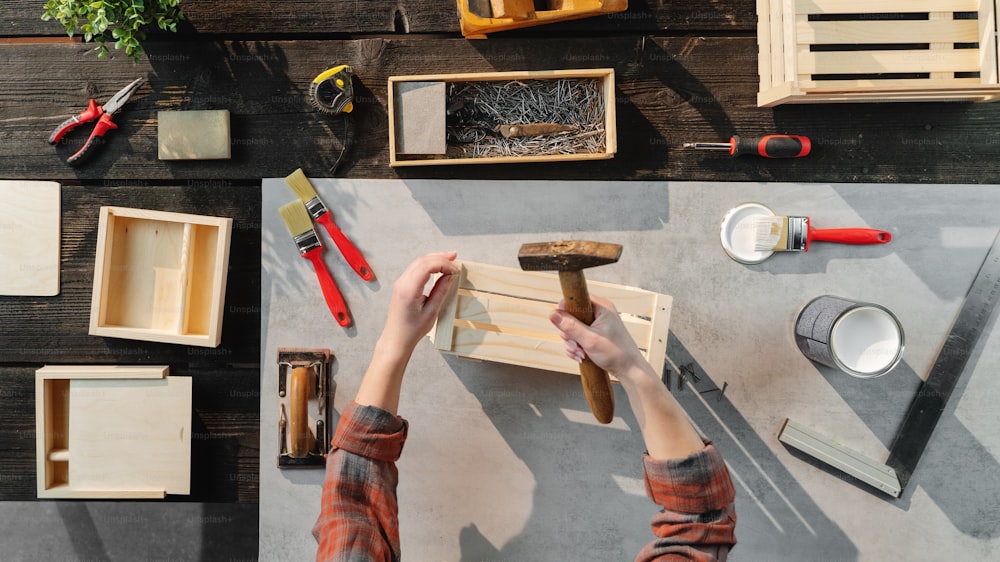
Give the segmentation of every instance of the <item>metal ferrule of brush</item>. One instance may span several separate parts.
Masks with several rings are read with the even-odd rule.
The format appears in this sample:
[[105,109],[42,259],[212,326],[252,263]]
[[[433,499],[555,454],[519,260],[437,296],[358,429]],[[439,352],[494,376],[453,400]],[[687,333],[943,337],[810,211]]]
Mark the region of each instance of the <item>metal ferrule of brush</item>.
[[293,238],[299,250],[300,254],[304,255],[308,252],[314,249],[322,246],[314,229],[312,229]]
[[318,219],[322,215],[327,212],[327,208],[318,197],[314,197],[304,204],[313,220]]
[[793,251],[800,251],[805,250],[807,246],[808,228],[808,217],[800,217],[788,216],[787,249]]

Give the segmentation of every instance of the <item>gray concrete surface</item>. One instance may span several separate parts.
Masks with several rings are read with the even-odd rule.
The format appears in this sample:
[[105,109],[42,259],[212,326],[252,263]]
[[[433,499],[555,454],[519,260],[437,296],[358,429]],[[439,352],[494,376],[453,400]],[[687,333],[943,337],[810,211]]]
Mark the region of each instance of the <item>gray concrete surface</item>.
[[[982,560],[1000,557],[1000,426],[996,425],[1000,332],[992,321],[946,410],[912,481],[900,500],[881,495],[793,455],[776,438],[786,416],[881,461],[915,391],[930,366],[997,231],[1000,193],[995,186],[811,185],[737,183],[544,182],[397,180],[315,180],[315,185],[344,230],[366,254],[379,282],[361,282],[331,245],[326,259],[354,314],[356,327],[339,329],[326,308],[309,263],[299,258],[276,210],[294,196],[279,178],[263,183],[260,559],[307,560],[316,552],[310,530],[318,511],[323,471],[279,471],[276,467],[276,350],[278,346],[328,347],[338,355],[334,368],[338,411],[353,397],[385,315],[393,281],[414,256],[433,250],[457,249],[460,258],[514,267],[521,242],[586,237],[625,245],[620,263],[593,270],[590,278],[667,293],[674,297],[667,367],[692,369],[701,380],[674,391],[699,429],[718,444],[730,465],[737,489],[738,541],[732,560]],[[657,508],[643,496],[640,457],[643,443],[620,388],[615,421],[606,427],[593,424],[576,377],[489,363],[475,363],[440,355],[426,341],[417,348],[405,379],[400,410],[412,426],[399,466],[402,544],[405,559],[418,561],[539,560],[630,560],[651,536],[647,522]],[[861,381],[809,362],[795,347],[791,330],[797,311],[809,300],[824,293],[881,304],[899,316],[908,340],[902,362],[890,375]],[[810,215],[816,227],[872,226],[893,232],[891,245],[862,247],[816,243],[808,254],[778,254],[756,266],[730,261],[719,244],[719,222],[727,209],[746,201],[760,201],[779,214]]]
[[249,562],[257,559],[258,541],[257,532],[258,506],[253,504],[213,504],[166,502],[65,501],[40,501],[36,502],[0,502],[0,560],[7,562],[181,562]]

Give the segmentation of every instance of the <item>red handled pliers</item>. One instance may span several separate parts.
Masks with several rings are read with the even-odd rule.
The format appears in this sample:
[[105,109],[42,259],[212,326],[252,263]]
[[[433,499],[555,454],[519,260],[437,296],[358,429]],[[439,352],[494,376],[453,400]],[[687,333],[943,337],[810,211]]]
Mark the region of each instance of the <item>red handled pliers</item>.
[[67,159],[67,164],[76,165],[87,159],[97,147],[103,143],[103,137],[108,131],[118,128],[112,121],[112,116],[120,110],[132,95],[144,82],[144,78],[139,78],[115,94],[107,103],[99,107],[94,100],[90,98],[88,108],[80,115],[69,118],[57,127],[48,139],[49,144],[55,145],[60,142],[67,133],[81,124],[96,120],[98,121],[85,144],[81,149]]

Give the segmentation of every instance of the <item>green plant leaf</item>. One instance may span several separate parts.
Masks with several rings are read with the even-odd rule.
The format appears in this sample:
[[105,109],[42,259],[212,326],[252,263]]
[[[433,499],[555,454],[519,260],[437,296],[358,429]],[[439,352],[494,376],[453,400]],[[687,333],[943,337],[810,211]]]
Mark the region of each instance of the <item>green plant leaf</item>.
[[107,58],[109,53],[105,41],[109,39],[113,41],[116,49],[122,49],[135,63],[143,53],[141,42],[147,37],[142,28],[155,23],[161,29],[176,32],[177,22],[186,18],[179,6],[182,0],[46,0],[41,17],[43,21],[57,20],[71,37],[77,32],[82,33],[86,42],[93,41],[99,43],[98,58]]

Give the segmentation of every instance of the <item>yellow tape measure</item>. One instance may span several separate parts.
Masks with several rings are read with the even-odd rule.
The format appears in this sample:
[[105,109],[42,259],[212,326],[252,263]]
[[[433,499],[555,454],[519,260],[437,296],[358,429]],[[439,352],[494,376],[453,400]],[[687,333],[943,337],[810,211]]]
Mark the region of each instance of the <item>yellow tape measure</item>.
[[315,108],[322,112],[331,114],[350,113],[353,109],[353,98],[352,71],[348,65],[339,65],[325,71],[315,78],[310,87],[310,100]]

